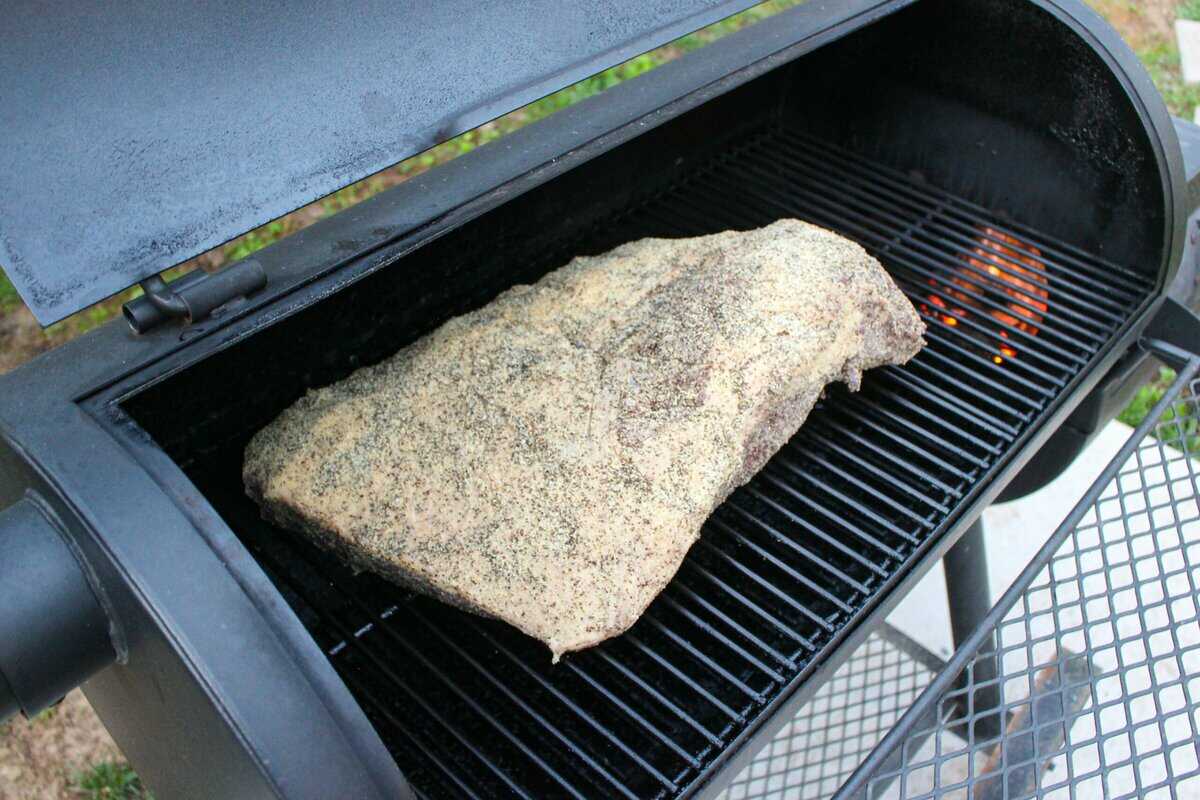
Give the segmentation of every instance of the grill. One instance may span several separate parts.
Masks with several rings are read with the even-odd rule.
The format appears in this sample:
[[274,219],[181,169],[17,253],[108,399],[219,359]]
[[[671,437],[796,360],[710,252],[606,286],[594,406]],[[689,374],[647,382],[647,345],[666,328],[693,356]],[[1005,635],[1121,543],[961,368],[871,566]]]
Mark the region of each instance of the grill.
[[[1190,189],[1178,133],[1133,55],[1076,0],[856,0],[801,4],[427,172],[216,272],[166,280],[157,273],[296,207],[627,58],[746,7],[749,0],[644,0],[635,10],[607,0],[482,4],[448,0],[435,4],[385,4],[314,27],[294,21],[328,16],[316,3],[282,25],[234,2],[81,19],[13,11],[13,47],[0,51],[0,94],[15,146],[0,150],[0,197],[25,197],[29,186],[72,186],[0,213],[0,256],[37,319],[47,324],[138,281],[146,294],[125,305],[129,325],[108,325],[0,379],[0,716],[36,712],[79,684],[156,797],[714,798],[855,650],[877,640],[884,615],[951,546],[976,539],[971,522],[1000,491],[1030,489],[1071,458],[1148,362],[1135,344],[1142,333],[1200,352],[1200,324],[1178,303]],[[546,648],[512,629],[391,586],[264,522],[241,486],[242,453],[249,438],[304,392],[389,356],[445,322],[582,255],[647,236],[678,237],[758,226],[796,216],[853,237],[884,264],[928,324],[928,346],[905,367],[871,370],[857,394],[833,385],[795,438],[712,515],[674,580],[630,632],[552,665]],[[312,53],[339,53],[337,70]]]
[[[1148,280],[908,177],[795,131],[775,127],[751,134],[668,191],[608,219],[585,240],[557,252],[593,251],[647,235],[690,236],[732,228],[754,228],[786,215],[803,218],[852,236],[882,260],[926,318],[928,346],[908,366],[871,371],[857,395],[833,388],[796,437],[751,481],[717,510],[674,581],[629,634],[551,666],[544,648],[502,624],[489,622],[349,571],[305,542],[265,525],[240,483],[241,437],[190,465],[187,471],[266,567],[359,700],[411,783],[427,797],[675,797],[693,792],[710,777],[730,744],[752,731],[819,665],[928,541],[945,531],[962,504],[1152,291]],[[962,281],[987,285],[980,249],[1013,271],[1006,243],[1014,238],[1033,251],[1048,294],[1035,337],[990,315],[934,309],[931,296],[957,302],[946,287]],[[1005,342],[1020,351],[999,365],[993,354]],[[1009,309],[985,296],[984,307]]]
[[[921,694],[878,749],[834,798],[939,798],[968,796],[985,800],[1013,797],[1188,797],[1199,781],[1196,679],[1200,669],[1195,581],[1200,479],[1196,468],[1197,358],[1177,350],[1167,356],[1182,369],[1178,379],[987,616],[977,632]],[[968,714],[953,713],[970,697]]]

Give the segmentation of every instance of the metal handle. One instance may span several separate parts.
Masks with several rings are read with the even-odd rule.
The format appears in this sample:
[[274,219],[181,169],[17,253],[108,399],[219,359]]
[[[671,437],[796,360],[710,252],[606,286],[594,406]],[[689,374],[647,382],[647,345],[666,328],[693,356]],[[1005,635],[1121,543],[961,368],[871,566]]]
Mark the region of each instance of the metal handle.
[[170,319],[181,319],[190,324],[203,319],[216,309],[230,300],[252,294],[266,285],[267,277],[260,263],[251,259],[246,259],[212,274],[196,270],[168,284],[157,275],[140,282],[145,294],[123,305],[123,312],[134,333],[143,333]]
[[49,511],[32,492],[0,513],[0,723],[20,711],[30,717],[61,699],[67,692],[116,660],[107,617],[80,564]]

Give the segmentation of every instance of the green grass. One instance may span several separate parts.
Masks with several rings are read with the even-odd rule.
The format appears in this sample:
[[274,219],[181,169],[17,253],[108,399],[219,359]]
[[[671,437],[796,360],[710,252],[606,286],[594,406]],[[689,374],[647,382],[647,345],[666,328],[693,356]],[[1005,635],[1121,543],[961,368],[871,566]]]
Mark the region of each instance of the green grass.
[[0,269],[0,313],[7,312],[19,305],[21,301],[14,286],[5,273]]
[[1155,84],[1161,93],[1168,108],[1172,113],[1191,120],[1196,107],[1200,104],[1200,85],[1188,85],[1183,82],[1178,49],[1172,40],[1142,49],[1137,53]]
[[76,794],[88,800],[153,800],[153,795],[145,789],[139,777],[128,764],[113,762],[101,762],[75,776],[74,789]]
[[[1200,453],[1200,422],[1189,413],[1188,402],[1181,400],[1165,411],[1161,422],[1155,427],[1154,435],[1172,447],[1190,454]],[[1176,378],[1176,374],[1173,370],[1163,367],[1155,380],[1140,389],[1127,408],[1119,415],[1119,419],[1130,426],[1135,427],[1143,422],[1153,408],[1163,397]],[[1173,420],[1187,416],[1187,420],[1181,424]]]
[[1177,14],[1180,19],[1196,21],[1200,21],[1200,0],[1184,0],[1178,5]]
[[52,705],[35,715],[32,720],[34,722],[44,722],[52,720],[56,716],[58,709],[58,705]]

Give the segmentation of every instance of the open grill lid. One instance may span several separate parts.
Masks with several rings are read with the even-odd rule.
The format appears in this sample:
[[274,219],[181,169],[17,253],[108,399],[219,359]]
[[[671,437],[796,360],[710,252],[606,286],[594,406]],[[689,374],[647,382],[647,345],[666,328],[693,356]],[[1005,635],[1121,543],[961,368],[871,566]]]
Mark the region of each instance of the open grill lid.
[[94,3],[20,1],[5,10],[5,45],[0,51],[0,263],[40,323],[48,324],[259,225],[537,98],[754,4],[754,0],[524,0],[520,2],[368,2],[340,11],[314,0],[279,7],[222,0],[196,5],[137,2],[113,9]]

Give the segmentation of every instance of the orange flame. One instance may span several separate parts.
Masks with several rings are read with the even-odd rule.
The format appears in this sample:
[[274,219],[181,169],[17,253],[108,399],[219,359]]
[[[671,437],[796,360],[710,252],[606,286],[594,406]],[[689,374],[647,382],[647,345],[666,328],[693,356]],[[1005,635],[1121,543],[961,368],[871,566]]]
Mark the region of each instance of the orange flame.
[[[934,311],[924,304],[920,306],[922,312],[936,317],[949,327],[955,327],[972,313],[984,315],[1006,327],[1035,336],[1048,308],[1048,283],[1038,248],[990,227],[982,227],[970,254],[963,254],[960,258],[966,262],[946,284],[930,279],[928,283],[962,305],[951,308],[943,296],[931,293],[926,299],[938,310]],[[993,363],[1000,364],[1019,355],[1007,341],[998,345],[998,353],[992,356]],[[997,330],[1000,339],[1009,340],[1008,330]]]

